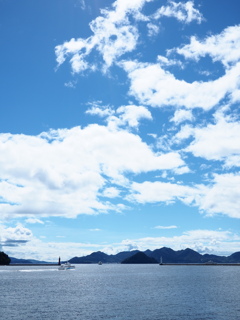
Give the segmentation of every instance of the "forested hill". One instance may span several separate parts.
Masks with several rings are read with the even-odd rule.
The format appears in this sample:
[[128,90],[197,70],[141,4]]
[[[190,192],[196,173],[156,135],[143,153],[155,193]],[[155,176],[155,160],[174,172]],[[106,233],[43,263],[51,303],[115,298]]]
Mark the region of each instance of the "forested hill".
[[8,256],[8,255],[3,252],[0,252],[0,265],[9,265],[11,261],[11,260]]

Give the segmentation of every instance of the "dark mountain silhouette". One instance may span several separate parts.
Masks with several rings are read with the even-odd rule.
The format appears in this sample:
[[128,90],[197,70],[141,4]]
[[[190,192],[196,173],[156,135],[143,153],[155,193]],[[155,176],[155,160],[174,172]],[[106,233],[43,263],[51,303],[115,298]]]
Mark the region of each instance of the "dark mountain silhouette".
[[153,258],[148,256],[144,253],[142,252],[138,252],[133,255],[132,256],[125,259],[120,263],[125,264],[153,264],[155,263],[156,265],[157,261]]
[[100,261],[103,263],[120,263],[125,259],[133,255],[138,252],[140,252],[138,250],[134,250],[134,251],[121,252],[115,255],[108,255],[100,251],[92,253],[92,254],[82,257],[75,257],[69,260],[70,263],[75,264],[97,263]]
[[236,252],[234,253],[228,257],[228,262],[231,263],[236,263],[234,262],[239,261],[240,263],[240,252]]
[[[152,251],[148,250],[144,251],[144,254],[149,257],[154,259],[159,263],[162,258],[163,263],[206,263],[210,261],[217,263],[240,263],[240,252],[234,253],[228,257],[209,254],[201,254],[189,248],[183,250],[175,251],[173,249],[165,247]],[[69,260],[70,262],[75,264],[82,263],[98,263],[100,260],[104,263],[120,263],[126,259],[131,257],[141,251],[135,250],[131,251],[121,252],[115,255],[108,255],[100,251],[91,254],[83,257],[75,257]]]
[[[144,253],[147,257],[154,258],[158,263],[162,260],[163,263],[206,263],[210,261],[217,263],[240,263],[240,251],[234,253],[227,257],[225,256],[219,256],[211,254],[201,254],[193,250],[188,248],[183,250],[174,251],[172,248],[163,247],[154,251],[148,250],[144,251]],[[104,253],[100,251],[94,252],[89,255],[81,257],[74,257],[68,261],[73,264],[96,263],[100,261],[103,263],[120,263],[126,259],[131,257],[141,251],[137,250],[131,251],[124,251],[119,253],[115,255],[109,255]],[[11,264],[18,263],[25,264],[51,264],[51,262],[47,262],[29,259],[28,260],[22,259],[17,259],[10,256]]]
[[0,265],[9,265],[11,261],[11,260],[8,255],[3,252],[0,252]]

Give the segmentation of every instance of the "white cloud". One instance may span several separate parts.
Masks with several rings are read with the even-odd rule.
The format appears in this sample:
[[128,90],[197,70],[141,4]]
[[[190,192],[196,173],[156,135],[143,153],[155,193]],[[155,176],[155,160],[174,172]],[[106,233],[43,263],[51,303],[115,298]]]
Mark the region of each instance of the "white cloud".
[[227,68],[231,67],[232,64],[236,64],[240,59],[240,26],[230,26],[223,30],[220,34],[208,36],[207,38],[202,41],[197,39],[195,36],[191,37],[189,45],[185,45],[181,48],[174,49],[177,53],[183,55],[187,59],[193,59],[197,61],[202,57],[208,55],[215,61],[220,61]]
[[191,121],[194,119],[193,115],[191,110],[179,109],[180,110],[176,110],[173,117],[169,120],[176,123],[177,124],[181,123],[188,120]]
[[158,181],[154,182],[146,181],[142,183],[133,182],[131,187],[132,189],[131,193],[126,199],[140,203],[159,203],[163,202],[168,204],[173,203],[179,200],[183,202],[186,205],[197,206],[202,213],[209,216],[220,214],[228,216],[232,218],[240,218],[240,192],[239,188],[240,182],[240,174],[228,173],[230,174],[214,174],[212,181],[209,181],[208,185],[198,184],[191,186],[189,186],[171,183],[167,183]]
[[119,196],[120,192],[120,190],[114,187],[110,187],[105,189],[104,190],[102,194],[102,196],[110,198],[115,198]]
[[100,201],[101,191],[108,182],[115,183],[125,188],[129,188],[129,181],[126,175],[130,173],[135,175],[157,170],[172,170],[185,165],[179,154],[175,152],[163,154],[154,153],[146,143],[138,136],[123,130],[111,130],[107,127],[96,125],[91,125],[83,129],[79,128],[53,130],[36,136],[0,134],[0,149],[1,155],[0,162],[1,168],[0,185],[2,201],[0,205],[2,215],[12,214],[29,215],[36,214],[44,216],[50,215],[64,215],[72,217],[82,213],[89,214],[94,214],[111,210],[120,210],[125,207],[120,203],[116,205]]
[[22,224],[18,223],[15,227],[5,227],[4,225],[0,225],[0,245],[3,247],[18,247],[24,245],[33,239],[33,235],[30,229],[24,227]]
[[151,23],[149,23],[147,24],[148,32],[148,36],[151,37],[156,36],[159,32],[159,26],[155,24]]
[[107,107],[101,106],[97,106],[93,105],[90,109],[85,112],[92,115],[97,115],[101,117],[105,117],[109,127],[113,129],[117,129],[119,127],[125,127],[125,126],[129,127],[138,128],[141,119],[153,120],[150,111],[146,108],[142,106],[131,105],[123,106],[120,107],[116,109],[116,112],[113,108],[106,106]]
[[[141,12],[145,4],[154,0],[136,0],[132,1],[118,0],[112,4],[112,10],[108,9],[101,10],[101,15],[90,23],[90,29],[94,34],[86,39],[79,38],[67,41],[60,45],[56,46],[55,50],[58,66],[65,62],[66,59],[69,58],[73,73],[79,73],[84,71],[89,68],[96,70],[98,66],[88,62],[87,60],[90,53],[99,53],[103,60],[103,64],[102,69],[104,72],[123,55],[126,53],[133,52],[136,48],[138,44],[139,33],[137,26],[137,21],[145,22],[150,35],[157,34],[158,30],[156,23],[162,16],[169,17],[173,17],[184,23],[188,23],[195,20],[201,23],[202,17],[198,10],[193,7],[193,2],[189,1],[184,4],[170,1],[168,6],[163,6],[153,15],[148,17]],[[134,25],[130,23],[130,16],[135,21]]]
[[[193,136],[194,140],[190,144],[184,151],[190,152],[196,157],[200,157],[204,158],[208,160],[215,160],[224,161],[227,167],[236,166],[240,166],[240,123],[231,119],[225,118],[223,115],[217,114],[216,119],[216,123],[208,125],[204,127],[198,127],[189,129],[186,127],[182,132],[178,134],[177,138],[182,137],[183,139],[184,135],[183,132],[187,132]],[[187,133],[184,137],[188,138]]]
[[174,202],[178,199],[189,199],[193,200],[194,191],[193,188],[186,186],[176,184],[168,183],[158,181],[154,182],[146,181],[142,183],[133,182],[132,187],[132,194],[128,195],[128,199],[142,203],[146,203],[165,202],[169,203]]
[[91,107],[91,108],[86,111],[86,113],[92,115],[96,115],[100,117],[109,117],[113,115],[114,113],[114,109],[108,106],[102,106],[96,103],[94,103]]
[[85,40],[80,38],[67,41],[64,44],[56,46],[55,51],[57,57],[58,67],[65,61],[67,57],[71,57],[70,61],[73,72],[78,73],[84,71],[90,66],[87,60],[88,55],[95,49],[102,56],[104,63],[104,69],[106,69],[112,65],[116,59],[125,53],[133,51],[137,44],[138,33],[136,28],[129,23],[127,15],[131,13],[137,13],[143,5],[145,1],[139,0],[133,2],[119,1],[114,2],[113,5],[114,10],[101,10],[102,16],[98,17],[89,24],[93,35]]
[[86,9],[86,5],[85,0],[78,0],[79,3],[82,10],[85,10]]
[[173,17],[182,22],[189,23],[195,20],[199,23],[201,23],[203,19],[202,15],[201,14],[198,10],[194,8],[194,2],[192,1],[187,1],[186,3],[180,2],[179,3],[172,1],[168,1],[169,4],[167,6],[163,6],[159,9],[157,11],[154,15],[154,19],[158,19],[164,16],[167,17]]
[[164,230],[167,229],[165,230],[170,229],[175,229],[178,227],[174,225],[169,225],[171,226],[155,226],[155,229],[162,229]]
[[178,131],[174,137],[174,141],[178,143],[183,142],[181,141],[187,139],[193,135],[194,131],[194,130],[193,126],[191,126],[187,124],[188,125],[185,125],[181,126],[180,130]]
[[215,174],[212,185],[206,187],[202,187],[202,193],[198,195],[195,199],[196,203],[202,211],[206,213],[211,216],[218,214],[223,214],[228,216],[232,218],[240,218],[240,191],[239,187],[240,183],[240,177],[239,173],[237,174],[230,173],[228,174]]
[[140,120],[144,119],[151,120],[152,120],[152,118],[151,114],[148,109],[142,106],[129,105],[127,106],[123,106],[119,107],[116,111],[116,115],[118,115],[118,117],[114,116],[114,117],[108,119],[110,125],[120,126],[124,126],[127,125],[130,127],[138,128]]
[[76,85],[77,81],[71,81],[67,82],[63,85],[69,88],[76,88]]
[[31,224],[43,224],[45,223],[41,220],[33,217],[34,218],[29,218],[25,220],[26,223]]
[[[225,73],[214,80],[188,82],[183,79],[177,79],[174,74],[167,70],[168,66],[178,65],[182,69],[184,66],[182,61],[161,56],[157,58],[158,63],[142,63],[135,61],[123,61],[118,63],[126,71],[131,82],[129,93],[137,99],[139,103],[156,107],[168,106],[183,107],[188,109],[201,108],[207,111],[220,103],[225,98],[230,99],[231,103],[239,101],[240,76],[239,72],[240,62],[240,26],[226,28],[222,33],[206,37],[203,41],[198,40],[194,37],[192,37],[189,44],[179,48],[175,48],[168,51],[168,57],[174,53],[182,55],[187,59],[191,59],[197,61],[202,57],[209,55],[213,62],[219,61],[223,65]],[[209,80],[211,75],[209,72]]]
[[233,94],[239,88],[240,82],[239,68],[240,62],[231,68],[226,70],[226,74],[213,81],[202,82],[196,81],[189,83],[184,80],[177,79],[173,74],[166,70],[159,64],[139,63],[130,61],[126,61],[121,64],[126,72],[131,82],[129,94],[133,95],[141,104],[149,105],[155,107],[172,106],[179,107],[183,106],[188,109],[197,108],[201,108],[205,110],[209,110],[216,105],[229,94]]

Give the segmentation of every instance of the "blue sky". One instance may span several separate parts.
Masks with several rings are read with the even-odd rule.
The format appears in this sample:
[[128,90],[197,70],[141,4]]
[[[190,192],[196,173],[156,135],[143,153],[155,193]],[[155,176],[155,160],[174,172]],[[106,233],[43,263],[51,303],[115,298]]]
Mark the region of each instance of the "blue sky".
[[238,0],[180,1],[150,0],[94,0],[24,1],[0,0],[1,72],[0,123],[0,249],[14,257],[57,261],[59,254],[64,260],[100,250],[110,254],[132,249],[151,250],[165,246],[178,250],[189,247],[202,253],[230,254],[240,250],[240,124],[239,113],[240,91],[240,5]]

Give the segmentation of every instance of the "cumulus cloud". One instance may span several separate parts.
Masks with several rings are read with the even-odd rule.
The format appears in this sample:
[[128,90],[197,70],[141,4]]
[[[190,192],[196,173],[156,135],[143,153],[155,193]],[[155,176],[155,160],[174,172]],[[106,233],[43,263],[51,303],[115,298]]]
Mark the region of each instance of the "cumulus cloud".
[[104,190],[102,194],[102,196],[110,198],[115,198],[119,196],[120,194],[120,190],[114,187],[109,187],[105,189]]
[[90,107],[86,112],[88,114],[92,115],[96,115],[103,118],[107,118],[114,114],[115,113],[114,109],[110,106],[106,106],[102,105],[102,101],[94,101],[96,102],[89,103]]
[[18,247],[24,245],[33,239],[33,237],[32,233],[30,229],[24,227],[22,224],[18,223],[16,227],[5,227],[4,225],[0,225],[1,245],[3,247]]
[[101,193],[118,196],[117,192],[112,189],[104,189],[107,183],[117,184],[125,188],[129,188],[129,180],[127,176],[131,173],[135,175],[158,170],[172,170],[185,165],[178,152],[174,152],[162,154],[154,153],[147,144],[143,142],[139,136],[123,130],[112,130],[107,127],[94,124],[83,129],[79,128],[52,130],[36,136],[0,134],[0,149],[1,155],[0,164],[2,169],[1,174],[0,186],[2,199],[0,206],[2,214],[15,214],[26,215],[39,214],[44,216],[51,215],[64,215],[73,217],[81,213],[94,214],[111,210],[121,210],[125,207],[120,203],[115,205],[98,200]]
[[[60,45],[56,46],[55,50],[58,66],[65,62],[68,57],[69,59],[73,73],[78,73],[83,72],[88,69],[95,70],[100,67],[88,59],[90,54],[95,53],[101,56],[103,64],[101,67],[104,72],[116,62],[121,57],[125,54],[134,51],[138,45],[139,33],[137,23],[140,21],[145,22],[150,36],[158,34],[158,28],[155,22],[164,17],[173,17],[182,22],[189,23],[195,20],[199,23],[203,20],[199,11],[194,8],[192,0],[185,3],[177,3],[171,0],[167,6],[162,6],[153,14],[149,16],[144,15],[142,11],[145,4],[154,0],[139,0],[129,1],[117,0],[112,5],[111,9],[107,9],[101,10],[101,15],[90,23],[90,28],[93,34],[86,39],[80,38],[67,41]],[[135,23],[131,24],[130,19],[133,19]]]
[[109,68],[116,59],[125,53],[134,50],[137,44],[138,33],[136,28],[129,23],[127,16],[130,12],[138,12],[144,1],[138,0],[140,1],[128,2],[122,2],[118,1],[114,2],[113,6],[116,10],[101,10],[102,16],[98,17],[90,23],[90,28],[94,35],[85,40],[80,38],[67,41],[64,44],[56,46],[55,51],[57,58],[58,65],[61,65],[65,61],[67,57],[71,56],[70,61],[73,73],[79,73],[91,67],[87,61],[88,55],[94,50],[98,52],[102,57],[104,64],[104,68]]
[[150,111],[145,107],[142,106],[130,105],[118,107],[115,111],[113,108],[106,106],[99,106],[93,105],[93,106],[85,112],[88,114],[101,116],[100,117],[106,118],[106,122],[109,124],[107,125],[113,129],[116,129],[121,127],[138,128],[140,124],[140,121],[144,119],[151,120],[152,120],[152,117]]
[[151,120],[152,120],[152,117],[150,111],[146,108],[142,106],[129,105],[127,106],[122,106],[118,108],[117,109],[115,115],[113,115],[107,119],[108,123],[109,126],[114,128],[127,126],[129,127],[136,128],[140,125],[140,121],[144,119]]
[[191,121],[194,119],[193,115],[191,111],[192,110],[178,109],[180,110],[176,110],[173,117],[169,120],[176,123],[177,124],[181,123],[188,120]]
[[[157,63],[146,63],[130,60],[118,62],[127,73],[130,83],[130,87],[129,94],[135,97],[139,103],[155,107],[172,106],[179,108],[185,107],[185,109],[201,108],[206,111],[211,109],[226,98],[231,102],[235,102],[239,101],[240,76],[239,74],[240,60],[240,26],[236,26],[227,28],[219,34],[208,36],[202,41],[193,36],[190,40],[190,43],[181,47],[168,50],[168,57],[158,56]],[[211,80],[203,81],[196,81],[188,82],[183,79],[178,79],[171,68],[169,72],[168,67],[174,65],[184,69],[184,64],[180,58],[183,56],[186,60],[185,65],[190,59],[198,63],[199,59],[208,55],[212,59],[213,64],[217,61],[222,64],[225,73],[213,80],[210,77],[212,73],[208,72],[208,78]],[[169,58],[174,54],[180,55],[179,60],[176,56],[174,60]]]
[[186,205],[193,206],[197,206],[202,213],[209,216],[213,216],[219,214],[225,215],[234,218],[240,218],[240,193],[239,189],[240,177],[239,173],[229,173],[227,174],[214,174],[213,178],[207,185],[201,184],[197,184],[190,186],[173,183],[156,181],[157,182],[146,181],[142,183],[132,183],[131,188],[131,194],[126,198],[130,201],[135,201],[139,203],[165,203],[169,204],[177,201],[181,201]]
[[131,187],[132,193],[128,197],[129,200],[136,201],[140,203],[150,203],[163,202],[170,203],[174,202],[178,199],[192,199],[193,193],[194,195],[194,190],[190,187],[177,184],[163,182],[157,181],[155,182],[145,181],[142,183],[138,183],[134,182]]
[[207,213],[210,217],[217,214],[223,214],[228,216],[232,218],[240,218],[240,192],[239,188],[240,182],[240,176],[238,172],[237,174],[231,173],[226,174],[215,174],[214,177],[213,182],[211,186],[202,187],[201,194],[195,198],[196,203],[202,211]]
[[140,103],[154,107],[173,106],[178,107],[184,107],[188,109],[201,108],[205,110],[209,110],[215,106],[229,94],[232,95],[235,91],[239,89],[240,81],[239,69],[240,63],[227,70],[225,74],[217,79],[216,80],[203,82],[197,81],[190,83],[184,80],[180,80],[175,77],[174,74],[166,70],[159,64],[141,63],[130,61],[126,61],[121,64],[127,73],[131,83],[129,94],[135,97]]
[[[219,114],[216,117],[215,123],[206,126],[191,128],[189,131],[189,127],[183,128],[181,132],[177,137],[187,137],[192,136],[193,140],[185,150],[185,151],[190,152],[196,157],[201,157],[208,160],[214,160],[223,161],[227,167],[240,166],[239,157],[240,159],[240,125],[239,121],[225,117]],[[188,132],[188,134],[184,134],[184,132]]]

